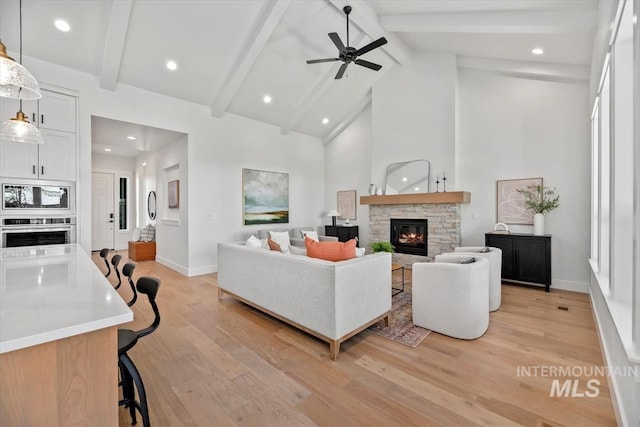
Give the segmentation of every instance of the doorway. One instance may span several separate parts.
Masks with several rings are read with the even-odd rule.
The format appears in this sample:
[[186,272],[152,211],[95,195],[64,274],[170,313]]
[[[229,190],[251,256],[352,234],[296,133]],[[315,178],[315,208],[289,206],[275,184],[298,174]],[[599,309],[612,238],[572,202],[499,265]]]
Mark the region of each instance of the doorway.
[[114,174],[110,173],[104,173],[92,172],[92,179],[91,183],[92,193],[92,233],[91,250],[93,251],[105,248],[114,249],[115,245],[115,221],[114,202],[115,198],[114,191]]

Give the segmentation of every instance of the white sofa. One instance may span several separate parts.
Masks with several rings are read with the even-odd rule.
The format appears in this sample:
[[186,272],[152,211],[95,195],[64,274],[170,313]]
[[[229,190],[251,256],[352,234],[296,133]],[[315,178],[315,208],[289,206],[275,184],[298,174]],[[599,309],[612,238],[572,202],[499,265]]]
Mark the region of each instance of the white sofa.
[[329,343],[331,359],[336,360],[341,343],[378,321],[383,320],[388,323],[391,306],[391,253],[378,253],[339,262],[331,262],[299,255],[285,254],[279,252],[245,246],[244,242],[218,244],[218,296],[220,300],[225,293],[242,301]]
[[489,322],[489,262],[484,258],[475,256],[475,262],[461,265],[460,261],[469,257],[469,255],[448,254],[436,256],[435,262],[421,262],[413,264],[412,275],[412,297],[413,323],[417,325],[451,337],[463,339],[474,339],[480,337],[486,332]]

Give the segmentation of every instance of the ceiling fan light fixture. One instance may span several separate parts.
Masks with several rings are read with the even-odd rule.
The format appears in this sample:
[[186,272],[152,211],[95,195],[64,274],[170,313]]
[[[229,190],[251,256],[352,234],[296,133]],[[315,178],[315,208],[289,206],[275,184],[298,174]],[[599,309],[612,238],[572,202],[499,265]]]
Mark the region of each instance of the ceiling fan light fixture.
[[0,131],[0,140],[14,142],[37,144],[41,144],[44,143],[44,139],[38,129],[28,121],[21,108],[17,113],[15,117],[3,122]]

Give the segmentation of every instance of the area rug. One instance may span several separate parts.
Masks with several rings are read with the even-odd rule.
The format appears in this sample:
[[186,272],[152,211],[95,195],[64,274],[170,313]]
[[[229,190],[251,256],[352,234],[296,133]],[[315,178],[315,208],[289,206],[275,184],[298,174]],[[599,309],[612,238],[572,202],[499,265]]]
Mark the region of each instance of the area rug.
[[[390,318],[390,323],[388,327],[381,321],[369,327],[368,330],[381,336],[387,338],[404,345],[414,348],[418,346],[432,331],[412,324],[412,295],[410,283],[406,283],[404,291],[392,297],[392,306]],[[394,282],[394,287],[398,287],[399,283]]]

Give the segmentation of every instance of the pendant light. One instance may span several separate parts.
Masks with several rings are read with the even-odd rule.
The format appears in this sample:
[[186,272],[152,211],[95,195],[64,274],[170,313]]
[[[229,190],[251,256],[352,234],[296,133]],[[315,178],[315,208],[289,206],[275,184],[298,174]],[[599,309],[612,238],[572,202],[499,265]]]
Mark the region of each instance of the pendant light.
[[22,65],[22,0],[20,0],[19,7],[20,43],[20,63],[17,62],[7,55],[6,47],[0,39],[0,96],[17,99],[37,99],[41,98],[40,88],[38,83],[31,73]]
[[[7,56],[5,46],[0,42],[0,85],[0,95],[2,96],[19,99],[19,110],[14,118],[3,122],[0,131],[0,140],[4,140],[16,142],[39,144],[44,143],[44,139],[38,129],[30,123],[22,110],[22,99],[37,99],[41,97],[38,83],[33,77],[22,65],[17,63]],[[22,62],[22,0],[20,0],[20,62]],[[29,77],[35,85],[35,91],[33,85],[29,87],[21,85],[24,83],[29,83]],[[16,77],[13,81],[10,79],[5,79],[5,72],[8,72],[7,77]],[[24,70],[25,74],[21,74],[20,69]],[[15,68],[12,64],[20,67]]]

